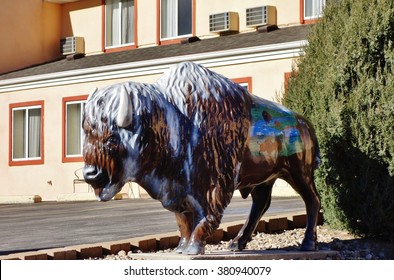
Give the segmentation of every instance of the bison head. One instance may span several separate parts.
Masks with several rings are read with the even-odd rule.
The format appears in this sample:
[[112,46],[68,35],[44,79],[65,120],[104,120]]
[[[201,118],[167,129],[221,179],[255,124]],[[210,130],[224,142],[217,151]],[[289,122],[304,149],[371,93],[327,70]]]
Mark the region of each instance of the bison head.
[[[138,154],[134,145],[138,135],[132,132],[130,128],[132,121],[132,103],[125,84],[107,87],[100,90],[95,90],[89,97],[85,106],[83,123],[84,139],[84,143],[83,154],[85,162],[83,173],[86,182],[94,188],[98,200],[105,201],[109,200],[115,196],[121,189],[126,182],[132,180],[134,175],[133,173],[138,170],[133,160]],[[127,171],[123,166],[128,165]]]

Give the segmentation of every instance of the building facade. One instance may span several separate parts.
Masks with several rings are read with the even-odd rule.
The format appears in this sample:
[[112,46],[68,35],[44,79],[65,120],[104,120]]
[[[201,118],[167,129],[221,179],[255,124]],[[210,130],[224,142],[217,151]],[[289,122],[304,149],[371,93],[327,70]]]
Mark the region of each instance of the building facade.
[[[287,75],[306,42],[310,24],[320,17],[325,0],[231,0],[66,0],[5,0],[1,2],[0,21],[0,33],[3,39],[0,43],[0,106],[2,139],[0,169],[4,181],[0,189],[0,200],[7,201],[19,196],[38,196],[44,200],[60,200],[64,197],[93,197],[90,187],[77,179],[81,176],[80,170],[83,166],[81,121],[84,104],[89,93],[95,88],[129,80],[137,82],[154,83],[170,65],[184,61],[192,61],[201,64],[246,86],[251,93],[273,100],[283,92]],[[139,197],[145,192],[135,185],[126,185],[123,192],[129,196]]]

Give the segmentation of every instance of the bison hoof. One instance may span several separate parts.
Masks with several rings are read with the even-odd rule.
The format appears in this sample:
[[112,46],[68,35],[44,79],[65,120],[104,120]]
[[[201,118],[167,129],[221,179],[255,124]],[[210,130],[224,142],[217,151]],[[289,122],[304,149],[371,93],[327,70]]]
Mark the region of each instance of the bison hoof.
[[189,241],[185,238],[181,238],[180,242],[179,242],[178,246],[175,251],[177,253],[182,254],[187,246],[188,242]]
[[194,244],[189,244],[182,252],[183,254],[190,255],[203,255],[205,252],[205,246],[202,245],[202,244],[192,243]]
[[301,251],[315,251],[317,250],[317,246],[315,241],[311,240],[303,240],[303,241],[300,248]]
[[176,253],[181,254],[182,254],[185,249],[185,247],[183,246],[178,246],[175,251]]
[[231,242],[228,247],[228,250],[233,251],[243,251],[241,250],[245,249],[246,245],[241,242],[237,241],[236,242],[235,240]]

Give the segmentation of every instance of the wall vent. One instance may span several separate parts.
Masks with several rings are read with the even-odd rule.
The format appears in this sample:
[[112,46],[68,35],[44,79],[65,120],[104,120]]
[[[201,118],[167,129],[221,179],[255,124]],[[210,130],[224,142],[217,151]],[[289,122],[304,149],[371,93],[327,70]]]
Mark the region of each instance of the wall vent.
[[209,28],[210,32],[216,33],[231,32],[238,32],[239,28],[238,13],[234,12],[223,12],[225,13],[211,14],[209,17]]
[[250,8],[246,9],[246,26],[249,27],[257,27],[265,25],[276,25],[276,10],[275,6],[262,6],[258,7]]
[[84,49],[84,38],[82,37],[67,37],[60,40],[60,48],[62,55],[66,55],[65,56],[69,55],[80,54],[84,54],[85,50]]

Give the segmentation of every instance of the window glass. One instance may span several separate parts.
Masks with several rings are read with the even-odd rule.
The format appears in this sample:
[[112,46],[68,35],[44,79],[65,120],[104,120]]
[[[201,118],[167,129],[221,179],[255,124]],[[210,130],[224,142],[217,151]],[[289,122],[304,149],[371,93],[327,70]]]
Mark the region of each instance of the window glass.
[[39,158],[40,156],[41,131],[41,111],[40,107],[35,109],[29,109],[28,112],[28,158]]
[[105,29],[106,47],[113,47],[125,45],[134,43],[134,0],[106,0],[105,13]]
[[12,134],[13,144],[12,146],[13,150],[13,159],[20,159],[25,157],[25,151],[26,143],[25,145],[26,138],[25,133],[26,131],[25,126],[26,114],[26,110],[14,110],[13,113],[13,136]]
[[321,17],[326,0],[304,0],[304,18],[307,19],[313,19]]
[[66,156],[81,156],[82,154],[83,135],[82,130],[82,117],[84,106],[84,102],[68,102],[66,105]]
[[13,124],[12,137],[12,155],[13,159],[33,159],[40,158],[41,152],[41,108],[36,108],[32,107],[30,108],[23,108],[19,109],[15,108],[13,110],[12,120]]
[[192,34],[192,0],[161,0],[161,39],[175,38],[181,36]]
[[190,0],[178,0],[178,34],[176,34],[180,36],[183,35],[191,34],[192,32],[192,1]]

